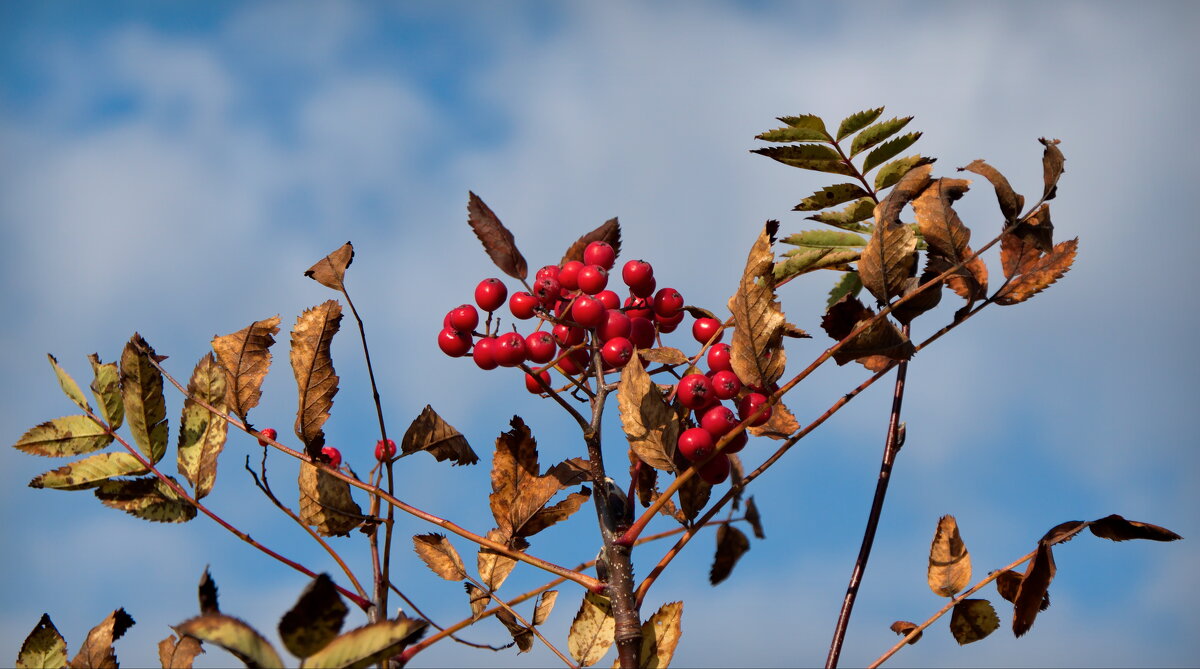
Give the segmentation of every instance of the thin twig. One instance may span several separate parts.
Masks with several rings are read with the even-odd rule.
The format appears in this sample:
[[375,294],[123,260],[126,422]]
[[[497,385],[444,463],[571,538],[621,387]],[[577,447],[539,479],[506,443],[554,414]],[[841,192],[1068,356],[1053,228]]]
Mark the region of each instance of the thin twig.
[[[436,623],[428,616],[393,583],[389,582],[388,586],[391,591],[395,593],[421,618],[430,624],[429,625],[440,631],[444,631],[446,629]],[[510,644],[498,647],[486,644],[472,642],[459,638],[450,633],[449,638],[456,642],[467,646],[486,650],[499,651],[512,646]],[[560,582],[566,579],[559,579]]]
[[539,632],[536,627],[519,614],[510,604],[495,596],[495,592],[482,584],[464,572],[466,579],[478,588],[488,593],[488,596],[523,625],[540,640],[569,667],[574,668],[578,666],[568,658]]

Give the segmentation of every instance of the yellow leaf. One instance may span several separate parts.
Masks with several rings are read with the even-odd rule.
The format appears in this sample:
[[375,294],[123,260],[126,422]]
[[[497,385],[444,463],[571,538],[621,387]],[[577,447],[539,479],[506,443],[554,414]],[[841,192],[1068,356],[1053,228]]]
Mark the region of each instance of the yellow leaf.
[[928,565],[928,583],[932,591],[939,596],[951,597],[969,584],[971,576],[970,556],[961,538],[955,518],[947,514],[940,519],[930,550]]

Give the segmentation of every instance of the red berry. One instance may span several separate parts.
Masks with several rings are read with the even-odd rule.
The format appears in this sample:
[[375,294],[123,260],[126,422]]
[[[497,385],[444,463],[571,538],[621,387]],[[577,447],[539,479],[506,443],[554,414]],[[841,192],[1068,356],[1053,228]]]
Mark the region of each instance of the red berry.
[[589,265],[599,265],[607,270],[612,268],[615,262],[616,256],[616,252],[613,247],[606,242],[602,241],[592,241],[585,249],[583,253],[583,263]]
[[577,344],[582,343],[585,333],[582,328],[571,326],[564,324],[556,324],[553,329],[553,335],[558,345],[564,349]]
[[561,285],[557,279],[550,277],[543,277],[536,280],[532,288],[534,297],[538,300],[540,304],[546,307],[552,307],[560,299],[562,290]]
[[478,306],[484,310],[490,312],[494,311],[504,304],[507,298],[507,288],[498,278],[489,278],[480,282],[475,289],[475,301]]
[[653,301],[653,309],[656,316],[664,318],[669,318],[680,312],[684,305],[684,301],[681,295],[676,289],[670,288],[662,288],[655,295]]
[[557,265],[546,265],[536,271],[535,276],[535,280],[545,277],[558,279],[560,272],[560,267]]
[[607,309],[616,309],[620,308],[621,304],[619,296],[613,290],[604,290],[593,296],[602,302]]
[[740,422],[729,408],[718,404],[706,410],[703,415],[700,421],[700,426],[706,430],[716,439],[726,434]]
[[557,278],[564,290],[575,290],[579,289],[578,280],[579,273],[585,265],[581,261],[573,260],[563,264],[557,276]]
[[526,351],[525,338],[515,331],[504,334],[497,338],[493,354],[496,361],[500,366],[509,367],[515,367],[526,360]]
[[696,427],[685,430],[680,434],[677,444],[680,454],[688,460],[694,462],[709,456],[714,451],[714,442],[712,436],[705,429]]
[[606,317],[607,310],[603,304],[598,300],[585,295],[577,298],[571,310],[572,319],[581,326],[588,329],[592,329],[603,323]]
[[663,333],[668,333],[673,332],[682,321],[686,313],[681,311],[670,317],[662,317],[656,314],[654,316],[654,320],[657,324],[658,330]]
[[752,426],[759,426],[767,422],[771,415],[771,408],[767,403],[767,397],[760,393],[752,392],[745,395],[738,403],[738,415],[741,420],[746,420],[761,407],[766,406],[766,408],[761,415],[748,424]]
[[492,337],[484,337],[475,342],[472,352],[472,357],[477,366],[484,370],[491,370],[496,368],[498,364],[494,357],[496,345],[496,338]]
[[634,296],[631,296],[624,301],[626,315],[632,318],[638,317],[650,319],[653,318],[653,310],[650,300]]
[[639,317],[630,318],[630,333],[628,337],[635,346],[640,349],[648,349],[653,347],[655,334],[654,326],[652,321],[648,319]]
[[576,375],[587,369],[590,364],[590,359],[587,353],[582,350],[576,350],[559,361],[558,365],[562,372],[567,375]]
[[724,333],[721,322],[713,318],[699,318],[693,323],[692,334],[696,341],[702,344],[707,343],[716,334],[715,343],[721,341]]
[[546,363],[553,359],[556,353],[557,348],[555,340],[551,333],[544,330],[540,330],[532,333],[526,337],[525,342],[527,359],[532,362],[540,364]]
[[722,451],[725,453],[736,453],[742,450],[748,442],[748,435],[744,430],[735,435]]
[[[267,439],[273,440],[277,440],[277,431],[273,428],[266,428],[261,431],[261,435]],[[268,446],[268,442],[264,438],[259,438],[258,441],[259,445],[264,447]]]
[[741,391],[742,385],[740,380],[734,372],[730,370],[721,370],[711,374],[711,378],[714,394],[718,398],[722,400],[732,399]]
[[[539,394],[546,392],[533,375],[525,373],[525,384],[526,388],[530,393]],[[549,387],[550,381],[550,373],[546,370],[536,371],[538,377],[545,383],[546,387]]]
[[724,482],[729,476],[731,467],[730,460],[726,454],[722,452],[698,469],[698,474],[703,480],[711,485],[717,485]]
[[539,305],[539,300],[530,293],[523,291],[514,292],[509,301],[509,308],[514,317],[524,320],[534,317],[536,307]]
[[326,446],[322,448],[321,454],[328,460],[329,466],[335,469],[339,467],[342,461],[342,457],[339,450],[331,446]]
[[594,295],[602,291],[607,287],[608,279],[608,274],[604,267],[597,265],[586,265],[579,272],[577,276],[577,281],[579,290],[589,295]]
[[461,333],[451,328],[445,328],[438,334],[438,344],[441,350],[447,355],[451,357],[460,357],[466,354],[471,345],[471,337],[465,333]]
[[471,334],[479,322],[479,316],[475,307],[468,304],[463,304],[450,311],[448,315],[449,326],[461,333]]
[[633,345],[630,340],[624,337],[616,337],[606,341],[601,351],[601,356],[604,362],[615,368],[620,368],[626,365],[632,357],[633,353]]
[[684,376],[678,385],[677,396],[685,407],[692,409],[699,409],[705,407],[715,398],[710,380],[703,374],[696,373]]
[[725,370],[732,371],[731,358],[731,350],[729,344],[718,343],[709,348],[706,358],[710,373]]
[[375,446],[375,456],[378,461],[391,460],[396,454],[396,443],[391,439],[387,439],[387,441],[378,440]]
[[644,284],[653,279],[653,269],[651,265],[643,260],[630,260],[623,266],[622,273],[622,278],[625,284],[631,288]]
[[607,309],[605,319],[597,329],[597,333],[602,341],[606,341],[618,337],[629,337],[631,331],[630,320],[626,315],[619,310],[615,309]]

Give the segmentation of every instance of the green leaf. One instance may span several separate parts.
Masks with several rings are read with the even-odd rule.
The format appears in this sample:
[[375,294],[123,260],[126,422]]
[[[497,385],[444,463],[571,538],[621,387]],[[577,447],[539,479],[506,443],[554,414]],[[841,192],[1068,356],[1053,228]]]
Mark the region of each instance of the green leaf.
[[112,429],[116,430],[122,425],[124,417],[124,404],[121,396],[119,371],[115,363],[102,364],[97,354],[92,354],[88,357],[93,369],[94,378],[90,387],[98,403],[100,413]]
[[226,376],[210,352],[197,364],[188,386],[188,397],[185,401],[181,416],[177,454],[178,472],[192,484],[197,501],[210,493],[215,481],[217,459],[226,443],[228,423],[199,404],[192,397],[201,400],[222,412],[226,412]]
[[827,308],[831,307],[846,295],[857,296],[863,287],[860,277],[856,271],[846,271],[843,275],[834,285],[830,292],[827,302]]
[[868,173],[876,167],[893,158],[901,152],[911,146],[922,136],[922,132],[912,132],[887,141],[870,152],[865,159],[862,170],[864,174]]
[[848,264],[857,261],[861,255],[861,249],[839,248],[814,248],[800,251],[786,260],[775,264],[773,272],[776,280],[781,281],[786,278],[816,270],[833,268],[848,269]]
[[24,452],[41,456],[62,457],[84,454],[100,450],[112,442],[113,437],[88,416],[74,415],[59,418],[43,423],[27,431],[13,447]]
[[130,431],[141,452],[153,463],[159,462],[165,454],[168,435],[163,390],[163,377],[150,360],[153,350],[140,335],[136,333],[126,345],[121,358],[121,389]]
[[873,147],[886,139],[901,129],[911,121],[913,117],[895,118],[875,124],[865,129],[855,137],[852,143],[850,156],[853,157],[862,152]]
[[230,652],[249,667],[284,667],[283,663],[275,650],[265,638],[245,622],[235,618],[216,613],[212,613],[193,618],[173,627],[177,634],[193,636],[200,640],[220,647]]
[[806,217],[809,220],[813,220],[854,232],[870,232],[870,226],[858,223],[871,218],[874,214],[875,202],[869,198],[863,198],[836,212],[824,212]]
[[893,161],[883,166],[875,176],[875,187],[878,192],[895,185],[909,170],[920,166],[932,164],[936,159],[924,157],[918,154]]
[[35,488],[78,489],[93,487],[99,482],[114,477],[147,473],[148,470],[129,453],[123,452],[100,453],[42,474],[32,480],[28,486]]
[[864,247],[867,243],[867,239],[855,233],[835,230],[808,230],[788,236],[781,241],[786,244],[803,247],[818,248],[847,247]]
[[855,176],[854,168],[845,162],[835,150],[827,146],[816,144],[797,144],[788,146],[770,147],[752,150],[751,152],[769,157],[784,164],[803,169],[850,176]]
[[91,412],[91,408],[78,384],[74,380],[67,372],[60,367],[55,357],[47,353],[47,357],[54,370],[61,387],[65,394],[82,410]]
[[25,640],[21,647],[14,666],[20,669],[44,669],[65,667],[67,663],[67,649],[65,640],[58,631],[47,614],[43,614],[37,625]]
[[[102,482],[95,490],[95,495],[106,506],[123,511],[138,518],[155,522],[181,523],[194,519],[197,512],[196,507],[155,476],[129,480],[110,480]],[[174,478],[168,477],[174,483]]]
[[756,139],[774,142],[796,142],[807,141],[832,142],[822,120],[814,115],[803,115],[779,117],[779,121],[786,123],[788,127],[768,131],[757,135]]
[[858,112],[847,117],[840,123],[837,135],[837,140],[840,141],[851,134],[867,126],[880,116],[884,110],[884,106],[879,108],[871,109]]
[[304,669],[328,669],[344,667],[365,668],[401,652],[404,647],[419,640],[426,630],[427,624],[424,620],[410,619],[402,616],[397,620],[385,620],[349,631],[333,640],[321,650],[305,659]]
[[793,211],[816,211],[868,196],[868,193],[856,184],[844,183],[826,187],[816,192],[811,196],[803,200],[793,208]]

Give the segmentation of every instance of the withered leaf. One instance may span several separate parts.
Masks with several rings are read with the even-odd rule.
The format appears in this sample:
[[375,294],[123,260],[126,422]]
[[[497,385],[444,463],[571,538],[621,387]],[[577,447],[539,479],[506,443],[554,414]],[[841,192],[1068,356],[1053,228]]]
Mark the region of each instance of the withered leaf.
[[67,648],[65,640],[58,631],[52,622],[48,614],[43,613],[38,623],[24,641],[19,651],[15,664],[18,669],[31,669],[45,667],[64,667],[67,663]]
[[727,302],[735,323],[731,346],[731,362],[733,370],[746,385],[769,386],[780,378],[786,365],[786,355],[781,344],[786,320],[776,296],[773,269],[774,258],[773,245],[779,222],[773,220],[767,222],[750,250],[737,292]]
[[934,594],[945,597],[951,597],[969,584],[971,576],[970,556],[961,538],[955,518],[949,514],[940,518],[931,546],[928,563],[928,583]]
[[743,481],[745,477],[745,471],[740,458],[736,453],[726,453],[730,465],[729,480],[733,494],[731,506],[734,511],[740,509],[744,492]]
[[1012,280],[997,293],[994,301],[1001,305],[1011,305],[1021,303],[1047,288],[1068,272],[1075,258],[1078,238],[1056,244],[1052,251],[1041,258],[1024,273]]
[[180,424],[177,452],[177,465],[179,473],[187,479],[195,491],[195,498],[199,500],[208,495],[214,485],[218,458],[226,442],[228,423],[196,402],[197,398],[222,412],[226,411],[226,379],[224,373],[216,362],[212,353],[207,353],[196,366],[188,385],[188,396],[184,403]]
[[283,662],[269,642],[253,628],[242,620],[221,614],[213,613],[189,619],[173,627],[176,633],[182,636],[190,636],[219,647],[231,653],[249,667],[255,668],[284,667]]
[[519,280],[524,280],[528,275],[526,261],[516,246],[513,235],[501,222],[488,206],[474,192],[469,192],[468,215],[468,222],[493,262],[506,274]]
[[561,265],[573,260],[582,262],[584,249],[593,241],[604,241],[612,247],[617,257],[619,257],[621,246],[620,226],[616,217],[608,220],[594,230],[582,236],[570,246],[560,261]]
[[553,466],[546,471],[547,475],[553,476],[563,488],[569,487],[590,480],[592,472],[590,462],[584,458],[576,457],[564,461]]
[[[901,636],[907,636],[919,626],[917,624],[907,621],[895,621],[890,626],[891,631]],[[908,645],[916,644],[920,639],[924,632],[917,632],[912,638],[907,640]]]
[[42,474],[34,478],[28,485],[33,488],[74,489],[92,488],[111,477],[143,474],[149,471],[133,455],[124,451],[98,453]]
[[548,618],[554,607],[559,592],[556,590],[549,590],[543,592],[538,598],[536,602],[534,615],[532,621],[534,626],[542,625]]
[[551,506],[541,508],[526,522],[519,528],[519,536],[525,537],[533,535],[569,517],[577,511],[590,498],[590,489],[584,487],[578,492],[570,493],[566,498]]
[[199,609],[201,614],[214,613],[219,613],[218,593],[218,589],[207,566],[198,585],[198,593]]
[[[988,271],[985,263],[979,256],[975,256],[963,266],[955,270],[945,280],[946,285],[957,294],[970,302],[986,297],[988,281]],[[940,255],[930,255],[927,264],[927,270],[938,276],[955,265],[950,259]],[[973,254],[969,246],[964,252],[964,257]]]
[[77,405],[81,409],[85,411],[90,411],[91,409],[80,387],[74,380],[58,363],[56,358],[50,354],[46,355],[55,373],[60,386],[69,399]]
[[745,519],[751,526],[755,537],[759,539],[766,539],[761,520],[761,515],[754,500],[754,496],[749,496],[746,501]]
[[319,533],[325,536],[345,536],[362,522],[361,509],[353,499],[348,483],[307,462],[301,462],[298,482],[300,493],[299,514],[302,521],[306,524],[315,527]]
[[1089,530],[1096,536],[1114,541],[1121,541],[1135,539],[1144,539],[1158,541],[1172,541],[1181,539],[1181,536],[1163,527],[1139,521],[1130,521],[1117,514],[1113,514],[1089,523]]
[[917,258],[916,250],[917,242],[916,235],[910,226],[901,224],[889,225],[878,223],[867,245],[863,250],[857,266],[860,279],[864,287],[882,303],[889,302],[892,297],[902,294],[905,282],[914,272]]
[[650,362],[668,365],[679,365],[688,362],[688,356],[678,349],[666,346],[662,347],[643,350],[638,350],[639,357],[646,362]]
[[478,620],[486,608],[491,599],[487,592],[483,589],[470,582],[465,582],[464,586],[469,598],[469,603],[472,613],[472,620]]
[[1053,247],[1053,232],[1054,228],[1050,215],[1050,208],[1047,203],[1043,203],[1027,216],[1019,221],[1011,233],[1043,253],[1050,253]]
[[304,311],[298,318],[291,334],[290,360],[298,387],[299,404],[295,426],[295,434],[305,445],[309,458],[318,458],[325,441],[322,426],[328,418],[338,386],[339,379],[334,370],[330,349],[333,336],[338,332],[342,316],[341,305],[332,299]]
[[259,403],[261,396],[261,386],[270,367],[272,357],[269,348],[275,341],[273,336],[279,332],[280,317],[276,315],[267,319],[255,322],[235,333],[214,337],[211,345],[226,375],[227,404],[231,411],[245,422],[249,411]]
[[884,107],[865,110],[852,114],[841,121],[835,138],[839,141],[869,125],[877,119],[884,112]]
[[893,308],[891,314],[899,323],[908,324],[918,316],[936,307],[940,303],[943,282],[935,282],[917,293],[918,288],[935,278],[939,273],[927,267],[920,277],[911,277],[905,281],[901,296],[907,300]]
[[13,446],[26,453],[43,456],[63,457],[93,452],[109,445],[113,440],[113,436],[103,427],[84,414],[57,418],[38,425],[26,432]]
[[366,667],[378,664],[400,653],[407,646],[418,641],[427,629],[428,623],[423,620],[408,618],[400,614],[395,618],[372,623],[349,631],[334,639],[320,651],[304,660],[303,666],[307,669],[330,669],[348,667]]
[[682,633],[681,622],[683,601],[665,604],[641,625],[642,644],[639,654],[639,668],[644,669],[666,669],[670,663]]
[[[498,590],[514,568],[517,561],[512,558],[496,552],[491,549],[481,546],[478,551],[477,560],[477,567],[482,583],[493,592]],[[511,537],[498,529],[492,529],[486,534],[487,538],[498,543],[507,544],[516,550],[523,550],[529,546],[525,539]]]
[[1008,223],[1016,220],[1024,206],[1024,197],[1014,191],[1006,177],[995,168],[981,159],[976,159],[966,166],[958,168],[959,171],[969,171],[983,176],[993,185],[1002,214]]
[[759,426],[748,427],[747,431],[752,435],[758,437],[762,436],[779,440],[787,439],[801,427],[793,413],[780,401],[772,405],[771,415],[767,422]]
[[101,417],[115,430],[122,425],[124,417],[124,408],[119,385],[119,371],[115,363],[103,363],[95,353],[88,355],[93,371],[94,377],[90,387],[97,402]]
[[508,630],[520,653],[528,652],[532,648],[534,637],[531,630],[527,627],[519,622],[513,614],[508,609],[502,609],[496,612],[496,617]]
[[645,464],[631,450],[627,452],[631,463],[630,470],[630,476],[634,483],[634,487],[638,501],[644,508],[649,506],[656,492],[657,478],[657,470]]
[[118,665],[113,645],[136,622],[121,608],[114,611],[99,624],[90,630],[79,652],[71,661],[69,667],[76,668],[116,669]]
[[931,163],[916,166],[907,171],[895,185],[891,192],[874,208],[874,214],[876,229],[882,226],[887,227],[899,225],[899,214],[906,204],[923,192],[930,182],[932,167]]
[[963,645],[981,640],[999,628],[999,619],[992,605],[988,600],[980,599],[965,599],[960,601],[954,606],[950,624],[950,631],[959,645]]
[[346,271],[352,262],[354,257],[353,245],[349,241],[320,260],[304,272],[305,276],[313,279],[325,286],[344,293],[344,280]]
[[1050,544],[1039,542],[1038,547],[1023,576],[1014,601],[1013,629],[1015,636],[1020,637],[1031,628],[1039,611],[1044,609],[1043,603],[1047,597],[1048,587],[1054,576],[1056,570]]
[[[909,339],[887,319],[880,319],[848,342],[834,354],[834,360],[840,365],[857,360],[866,364],[866,360],[861,359],[876,356],[883,356],[891,360],[906,360],[912,357],[915,348]],[[865,306],[855,297],[846,294],[828,310],[822,320],[822,328],[834,339],[840,341],[849,335],[860,325],[874,317],[874,312]]]
[[1006,279],[1011,279],[1016,276],[1026,273],[1033,269],[1042,257],[1042,253],[1034,243],[1027,238],[1022,238],[1012,233],[1007,233],[1001,236],[1001,250],[1000,255],[1002,270]]
[[204,652],[200,642],[196,639],[188,636],[178,637],[171,635],[159,642],[158,647],[160,663],[164,669],[191,669],[196,656]]
[[750,549],[749,539],[739,529],[729,524],[723,524],[716,530],[716,550],[709,578],[711,584],[716,585],[728,578],[740,557]]
[[680,509],[683,517],[686,521],[685,525],[690,524],[706,506],[711,496],[712,485],[703,480],[699,475],[693,475],[677,491]]
[[454,581],[462,580],[466,578],[465,568],[459,555],[445,535],[435,533],[426,534],[413,536],[414,550],[432,571],[444,579]]
[[1047,139],[1043,137],[1038,140],[1044,145],[1043,160],[1044,188],[1043,200],[1053,199],[1056,194],[1056,185],[1064,170],[1065,157],[1058,147],[1060,140],[1056,139]]
[[[550,474],[540,475],[536,443],[529,429],[518,415],[511,422],[512,430],[501,434],[496,443],[491,478],[493,491],[489,497],[490,505],[500,531],[507,537],[527,537],[566,517],[578,504],[565,501],[554,511],[543,508],[562,487],[556,477]],[[539,515],[545,509],[546,514]]]
[[401,451],[405,454],[421,451],[429,452],[439,462],[449,459],[453,465],[469,465],[477,463],[479,459],[461,433],[438,415],[430,405],[426,405],[419,416],[411,423],[401,442]]
[[914,213],[922,235],[928,246],[931,254],[944,256],[955,264],[962,260],[970,239],[970,233],[953,208],[952,203],[960,198],[969,188],[970,180],[941,178],[933,181],[912,203]]
[[[97,498],[106,506],[124,511],[129,514],[147,521],[177,523],[190,521],[196,517],[197,509],[189,501],[178,494],[156,476],[149,476],[135,479],[114,479],[101,482],[94,491]],[[168,477],[174,483],[174,478]]]
[[649,466],[666,471],[674,471],[673,457],[679,432],[678,416],[669,407],[657,386],[646,372],[638,355],[634,355],[622,371],[617,391],[619,412],[623,430],[634,453]]
[[793,208],[793,211],[817,211],[861,198],[868,197],[868,193],[859,185],[851,183],[842,183],[826,187],[805,198]]
[[315,654],[329,644],[341,631],[348,610],[331,578],[325,573],[319,575],[307,586],[291,609],[282,618],[278,626],[280,638],[289,652],[302,659]]
[[615,620],[612,613],[611,604],[608,598],[591,592],[585,592],[581,606],[570,627],[568,639],[568,652],[582,666],[590,666],[596,664],[608,651],[614,642],[615,628]]
[[[1005,570],[999,574],[995,581],[997,590],[1001,597],[1010,602],[1015,603],[1018,592],[1024,577],[1023,574],[1009,570]],[[1050,605],[1050,601],[1048,591],[1044,596],[1038,611],[1045,611]]]
[[125,416],[130,431],[140,451],[153,463],[159,462],[165,454],[168,436],[168,431],[162,375],[151,361],[154,351],[140,335],[135,333],[123,350],[120,367],[121,387]]
[[1089,524],[1085,521],[1066,521],[1050,529],[1039,541],[1054,545],[1067,541],[1074,537],[1077,533]]

